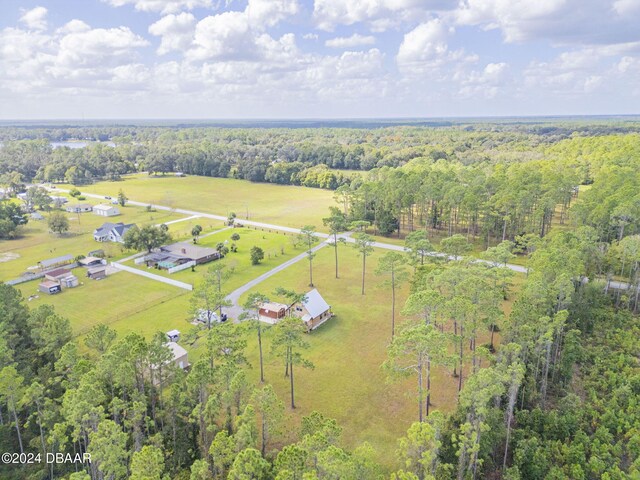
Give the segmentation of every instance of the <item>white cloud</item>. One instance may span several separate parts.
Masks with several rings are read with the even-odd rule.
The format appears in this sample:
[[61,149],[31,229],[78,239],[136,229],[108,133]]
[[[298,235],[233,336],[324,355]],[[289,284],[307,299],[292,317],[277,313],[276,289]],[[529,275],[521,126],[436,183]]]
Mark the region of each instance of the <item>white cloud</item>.
[[163,14],[178,13],[184,10],[192,10],[196,8],[210,8],[212,5],[212,0],[101,0],[115,7],[119,7],[127,5],[133,5],[136,10],[147,12],[158,12]]
[[376,40],[374,36],[364,36],[356,33],[348,37],[338,37],[330,39],[325,42],[325,46],[335,48],[351,48],[361,46],[371,45],[375,44]]
[[383,31],[403,20],[415,21],[433,11],[453,9],[456,5],[458,0],[330,0],[314,0],[314,16],[319,28],[326,30],[332,30],[338,25],[350,25],[361,22],[368,22],[374,31]]
[[302,38],[306,40],[318,40],[319,37],[318,34],[312,33],[307,33],[303,35]]
[[503,62],[497,63],[489,63],[482,70],[478,71],[473,70],[469,73],[465,72],[457,72],[454,78],[461,86],[457,94],[462,98],[477,97],[478,96],[491,99],[496,97],[505,83],[508,69],[507,63]]
[[404,35],[396,57],[396,61],[401,72],[407,75],[423,75],[428,73],[432,76],[440,73],[439,69],[448,65],[460,65],[475,63],[479,58],[475,55],[467,54],[463,49],[451,50],[448,45],[448,39],[454,32],[453,28],[447,26],[439,19],[432,19],[419,25]]
[[640,11],[640,0],[616,0],[613,5],[615,12],[619,15],[637,15]]
[[29,28],[35,30],[45,30],[47,27],[47,22],[46,18],[49,11],[43,7],[39,6],[27,11],[24,11],[19,21]]
[[196,19],[191,13],[184,12],[177,15],[171,14],[164,17],[151,25],[148,30],[152,35],[161,37],[161,43],[157,51],[158,55],[162,55],[172,51],[180,51],[185,50],[192,44],[195,29]]
[[28,92],[38,95],[48,95],[52,88],[92,90],[100,86],[93,81],[105,81],[122,76],[123,69],[128,65],[136,63],[138,49],[148,45],[147,41],[134,33],[127,27],[104,29],[93,29],[80,20],[73,20],[50,35],[17,29],[7,28],[0,32],[0,90],[4,88],[14,92]]
[[637,26],[640,21],[640,2],[636,0],[618,0],[614,2],[599,0],[538,0],[534,2],[527,0],[463,0],[453,15],[459,25],[478,25],[485,29],[500,29],[507,42],[525,42],[533,40],[548,39],[558,45],[583,44],[612,44],[640,40],[640,30]]
[[196,25],[194,40],[194,48],[185,53],[190,59],[198,61],[210,59],[247,59],[255,55],[254,42],[254,37],[251,31],[247,16],[242,12],[223,12],[225,13],[204,18]]
[[277,24],[284,19],[298,13],[299,7],[297,0],[249,0],[245,11],[251,24],[256,25],[260,27],[267,26],[271,27]]

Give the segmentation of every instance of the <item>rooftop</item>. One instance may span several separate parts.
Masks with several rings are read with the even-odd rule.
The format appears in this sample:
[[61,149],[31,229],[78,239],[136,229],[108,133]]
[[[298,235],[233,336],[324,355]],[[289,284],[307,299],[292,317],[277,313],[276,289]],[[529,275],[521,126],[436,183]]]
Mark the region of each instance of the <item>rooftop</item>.
[[305,295],[307,300],[303,303],[307,311],[308,311],[312,318],[314,318],[320,315],[330,309],[330,305],[328,304],[320,294],[317,289],[313,289]]
[[165,345],[170,348],[173,354],[173,358],[176,359],[181,357],[185,355],[187,355],[187,351],[182,347],[175,342],[167,342]]
[[179,242],[174,244],[163,246],[162,250],[173,254],[195,259],[201,258],[216,254],[218,253],[216,249],[212,248],[198,246],[188,242]]
[[104,204],[98,204],[93,207],[94,210],[108,210],[116,208],[114,205]]
[[62,256],[40,261],[39,263],[42,268],[46,268],[52,266],[60,264],[67,262],[67,263],[72,262],[74,258],[72,254],[68,254]]
[[64,268],[58,268],[53,270],[45,272],[45,276],[46,275],[54,277],[66,276],[71,274],[71,270]]

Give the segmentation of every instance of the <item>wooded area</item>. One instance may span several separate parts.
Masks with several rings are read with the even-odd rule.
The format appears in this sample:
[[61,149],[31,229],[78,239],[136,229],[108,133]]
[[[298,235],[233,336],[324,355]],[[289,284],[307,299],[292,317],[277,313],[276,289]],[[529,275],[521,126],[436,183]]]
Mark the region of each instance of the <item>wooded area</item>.
[[[92,453],[91,465],[0,465],[1,478],[66,478],[70,480],[165,479],[243,479],[268,480],[357,479],[432,480],[489,478],[520,479],[631,479],[640,476],[640,216],[640,136],[634,123],[590,126],[496,124],[441,128],[393,127],[382,129],[165,129],[149,127],[42,130],[3,129],[4,146],[0,148],[2,183],[11,192],[27,181],[84,183],[140,171],[155,173],[180,172],[335,189],[336,206],[331,208],[325,221],[335,239],[335,278],[339,277],[339,231],[354,230],[354,247],[362,257],[362,295],[365,291],[365,267],[377,270],[390,294],[388,358],[381,367],[392,383],[411,377],[413,388],[400,393],[416,398],[416,420],[397,443],[397,463],[391,469],[378,463],[376,451],[367,443],[350,450],[340,441],[342,427],[319,411],[303,417],[300,425],[291,422],[289,406],[294,408],[294,379],[323,364],[308,361],[302,323],[286,320],[272,327],[273,349],[263,354],[279,359],[290,383],[291,401],[283,402],[268,383],[253,384],[247,380],[247,339],[265,334],[253,317],[258,295],[246,302],[246,321],[219,323],[198,332],[204,351],[186,373],[171,363],[163,332],[148,340],[136,333],[120,337],[106,325],[95,326],[80,344],[67,321],[47,305],[30,310],[17,289],[0,284],[0,451]],[[450,414],[432,407],[430,394],[440,386],[431,381],[434,369],[442,370],[456,387]],[[405,253],[389,253],[370,267],[365,263],[374,245],[369,233],[404,237]],[[213,312],[225,303],[224,275],[221,269],[197,292]],[[81,149],[51,149],[49,139],[110,138],[117,147],[100,145]],[[411,290],[399,320],[395,315],[396,287],[408,281]],[[516,257],[526,263],[526,276],[516,287],[507,265]],[[484,243],[483,262],[472,255],[472,241]],[[366,170],[351,176],[331,169]],[[311,285],[313,255],[308,253]]]

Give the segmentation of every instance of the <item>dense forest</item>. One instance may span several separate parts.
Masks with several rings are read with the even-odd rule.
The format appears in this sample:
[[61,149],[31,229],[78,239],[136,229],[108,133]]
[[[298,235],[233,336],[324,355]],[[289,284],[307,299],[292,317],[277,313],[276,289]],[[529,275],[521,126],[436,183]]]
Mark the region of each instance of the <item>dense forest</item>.
[[[529,233],[545,236],[555,215],[561,225],[573,220],[595,227],[602,240],[621,239],[624,234],[638,232],[640,216],[637,160],[640,155],[640,135],[634,122],[616,124],[559,126],[509,124],[460,126],[444,128],[392,127],[377,129],[249,129],[122,127],[50,129],[0,129],[0,136],[7,138],[0,150],[0,183],[11,192],[27,182],[64,182],[81,185],[104,179],[119,180],[124,174],[142,171],[157,175],[176,171],[195,175],[238,178],[256,182],[299,185],[337,190],[346,212],[350,208],[355,218],[368,220],[381,235],[401,234],[424,226],[450,235],[457,233],[483,238],[487,244]],[[81,148],[51,148],[50,139],[112,139],[116,147],[101,143]],[[580,185],[591,185],[572,218],[567,214]]]
[[[287,408],[268,383],[253,385],[246,378],[248,337],[256,335],[256,322],[222,323],[194,333],[204,352],[187,374],[165,362],[170,358],[163,333],[149,340],[135,333],[120,338],[106,325],[94,327],[79,345],[67,321],[46,305],[30,310],[17,290],[0,284],[0,451],[91,454],[91,465],[34,463],[23,466],[0,465],[0,478],[30,479],[65,478],[76,480],[163,479],[208,480],[212,479],[299,480],[326,479],[462,480],[480,478],[529,479],[631,479],[640,477],[640,188],[640,137],[634,124],[592,126],[484,124],[441,128],[393,127],[374,129],[241,129],[126,127],[79,130],[4,129],[0,160],[4,186],[11,192],[30,180],[84,183],[140,171],[159,173],[174,171],[335,189],[336,204],[326,221],[333,231],[369,226],[380,234],[405,236],[406,253],[383,257],[377,269],[388,274],[406,263],[410,289],[401,324],[394,328],[383,369],[391,381],[408,375],[416,379],[416,419],[398,443],[395,468],[379,465],[376,452],[368,443],[349,450],[341,440],[342,427],[319,411],[308,414],[294,430],[287,421]],[[281,322],[273,328],[271,356],[282,360],[293,389],[293,370],[311,366],[305,359],[305,340],[297,322]],[[430,408],[431,368],[443,369],[456,385],[456,406],[450,414]],[[80,149],[50,148],[50,139],[111,139],[117,147],[99,145]],[[527,277],[516,288],[506,267],[516,253],[526,259]],[[469,256],[473,239],[487,240],[482,263]],[[449,257],[432,255],[434,236],[444,237],[439,246]],[[364,261],[369,246],[366,232],[357,232]],[[499,305],[507,298],[513,305],[506,316]],[[491,333],[491,342],[480,344],[481,333]],[[613,289],[611,278],[625,283]],[[221,286],[212,296],[225,297]],[[364,172],[345,175],[344,169]]]
[[[350,452],[340,444],[341,427],[318,411],[306,416],[297,432],[283,432],[286,407],[267,383],[255,388],[245,379],[247,335],[256,334],[247,324],[223,323],[201,333],[207,351],[186,374],[165,363],[170,355],[161,333],[149,342],[136,333],[120,338],[106,325],[94,327],[84,340],[85,350],[72,337],[69,322],[46,305],[30,311],[16,289],[0,285],[0,354],[4,367],[0,373],[0,441],[3,451],[90,454],[93,462],[77,472],[73,465],[35,463],[20,467],[3,466],[3,478],[31,478],[108,479],[215,478],[254,479],[407,479],[500,478],[516,479],[635,478],[640,472],[640,366],[638,362],[640,323],[627,298],[615,305],[599,283],[581,281],[588,273],[596,237],[584,233],[551,232],[531,255],[531,270],[508,319],[501,320],[502,342],[494,356],[491,345],[475,345],[479,328],[495,328],[496,318],[490,278],[502,278],[508,291],[508,281],[493,268],[472,263],[469,259],[417,262],[407,309],[420,315],[402,324],[389,347],[389,361],[383,366],[391,373],[404,362],[428,370],[437,365],[458,370],[452,381],[459,382],[458,405],[453,413],[429,412],[429,398],[419,394],[420,416],[398,443],[398,472],[388,474],[376,461],[376,453],[367,443]],[[296,321],[277,324],[271,355],[281,356],[292,367],[304,365],[304,339]],[[461,359],[471,360],[471,371],[463,373]],[[637,276],[640,259],[636,250],[633,268]],[[452,356],[446,344],[461,345]]]

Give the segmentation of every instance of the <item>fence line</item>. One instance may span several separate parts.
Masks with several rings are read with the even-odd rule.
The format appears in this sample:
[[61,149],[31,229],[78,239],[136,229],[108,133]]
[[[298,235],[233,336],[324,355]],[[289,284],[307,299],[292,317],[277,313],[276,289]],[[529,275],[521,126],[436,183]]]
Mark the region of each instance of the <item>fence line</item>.
[[154,280],[180,288],[191,291],[193,290],[193,285],[171,279],[158,275],[147,272],[131,267],[120,264],[115,262],[111,262],[111,266],[117,269],[122,270]]

